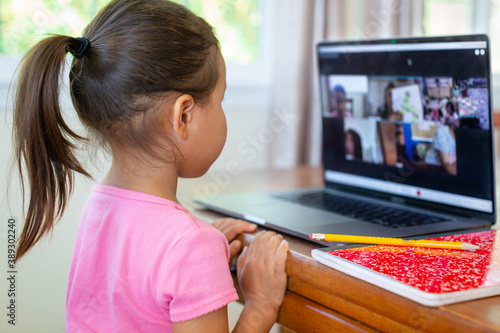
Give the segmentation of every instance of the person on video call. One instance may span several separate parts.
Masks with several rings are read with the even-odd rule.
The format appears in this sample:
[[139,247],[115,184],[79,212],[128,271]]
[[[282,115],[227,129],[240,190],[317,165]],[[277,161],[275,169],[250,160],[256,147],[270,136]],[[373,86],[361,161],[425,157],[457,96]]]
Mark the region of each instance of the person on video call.
[[362,158],[362,148],[360,135],[355,131],[351,129],[349,129],[345,134],[345,150],[346,154],[345,156],[347,160],[361,160]]
[[395,84],[393,82],[389,82],[384,91],[384,105],[378,108],[378,114],[382,119],[397,120],[402,120],[402,115],[400,112],[392,110],[392,91],[395,87]]
[[455,132],[453,127],[449,126],[440,125],[436,130],[433,143],[430,149],[426,154],[425,158],[425,162],[430,165],[442,166],[447,174],[457,175],[456,158],[456,145]]
[[344,87],[341,85],[335,85],[331,92],[331,116],[335,118],[352,118],[352,114],[346,109],[346,93]]
[[449,101],[446,105],[446,113],[442,118],[442,120],[443,124],[449,126],[454,127],[458,127],[459,123],[459,118],[458,114],[457,109],[454,103],[450,102]]

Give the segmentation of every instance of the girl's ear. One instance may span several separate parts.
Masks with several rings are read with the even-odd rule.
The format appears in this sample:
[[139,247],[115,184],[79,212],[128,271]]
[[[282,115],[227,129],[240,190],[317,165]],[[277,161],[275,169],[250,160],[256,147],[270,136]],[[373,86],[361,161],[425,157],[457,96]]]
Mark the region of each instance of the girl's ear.
[[186,140],[188,138],[189,126],[192,120],[193,116],[193,112],[196,105],[192,96],[187,94],[184,94],[179,97],[176,100],[173,107],[172,118],[173,130],[182,140]]

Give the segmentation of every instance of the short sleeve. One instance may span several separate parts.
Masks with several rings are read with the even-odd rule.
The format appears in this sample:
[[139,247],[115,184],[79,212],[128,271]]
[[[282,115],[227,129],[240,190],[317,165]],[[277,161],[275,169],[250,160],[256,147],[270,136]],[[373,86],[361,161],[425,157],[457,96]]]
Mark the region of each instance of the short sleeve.
[[436,130],[435,139],[433,145],[435,149],[441,152],[449,154],[451,153],[455,150],[454,145],[453,139],[449,133],[449,128],[446,126],[439,126]]
[[162,307],[167,308],[172,322],[180,322],[196,318],[216,310],[224,306],[238,298],[230,272],[228,263],[229,255],[229,250],[226,238],[221,232],[211,226],[204,228],[198,228],[186,234],[172,248],[162,266],[157,293],[157,299]]

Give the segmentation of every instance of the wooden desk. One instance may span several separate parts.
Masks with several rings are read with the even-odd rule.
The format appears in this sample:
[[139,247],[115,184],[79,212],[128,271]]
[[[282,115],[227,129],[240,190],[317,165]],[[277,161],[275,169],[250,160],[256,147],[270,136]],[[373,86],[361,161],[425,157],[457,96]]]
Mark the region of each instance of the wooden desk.
[[[310,257],[310,250],[321,246],[290,236],[284,235],[291,246],[286,267],[288,278],[287,292],[278,317],[278,323],[296,332],[335,332],[340,331],[373,332],[377,331],[392,332],[500,332],[500,296],[438,307],[427,307],[322,265]],[[181,180],[179,184],[179,200],[195,214],[211,219],[221,216],[195,207],[190,200],[194,195],[248,191],[276,190],[290,188],[322,186],[322,170],[317,168],[301,167],[293,170],[260,172],[246,172],[237,176],[221,173],[213,176],[207,175],[199,179],[189,180]],[[250,240],[252,236],[246,236],[246,241]]]

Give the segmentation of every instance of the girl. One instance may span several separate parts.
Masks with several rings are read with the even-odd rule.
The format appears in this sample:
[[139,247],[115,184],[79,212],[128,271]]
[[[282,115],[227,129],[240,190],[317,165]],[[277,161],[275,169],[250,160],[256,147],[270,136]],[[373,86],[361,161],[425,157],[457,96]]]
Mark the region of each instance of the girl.
[[[75,142],[87,140],[71,130],[63,120],[58,101],[60,72],[68,51],[74,56],[69,77],[72,100],[81,121],[112,156],[112,166],[102,183],[96,185],[85,207],[76,239],[67,294],[67,332],[223,332],[228,330],[226,305],[237,298],[228,267],[228,259],[238,251],[241,245],[237,240],[228,245],[240,232],[254,231],[256,227],[241,221],[223,220],[215,223],[225,234],[194,217],[176,201],[177,177],[197,177],[203,175],[221,152],[226,136],[226,123],[221,104],[225,89],[225,65],[211,27],[182,6],[162,0],[115,0],[103,9],[86,29],[82,39],[56,35],[43,40],[30,50],[24,59],[19,78],[14,115],[17,160],[21,175],[24,166],[30,194],[25,226],[20,236],[16,260],[20,259],[47,233],[62,214],[73,187],[74,171],[90,177],[74,154]],[[244,249],[237,262],[238,279],[245,299],[245,307],[234,331],[267,332],[274,322],[286,288],[285,262],[288,246],[281,236],[268,232],[258,234],[250,245]]]

